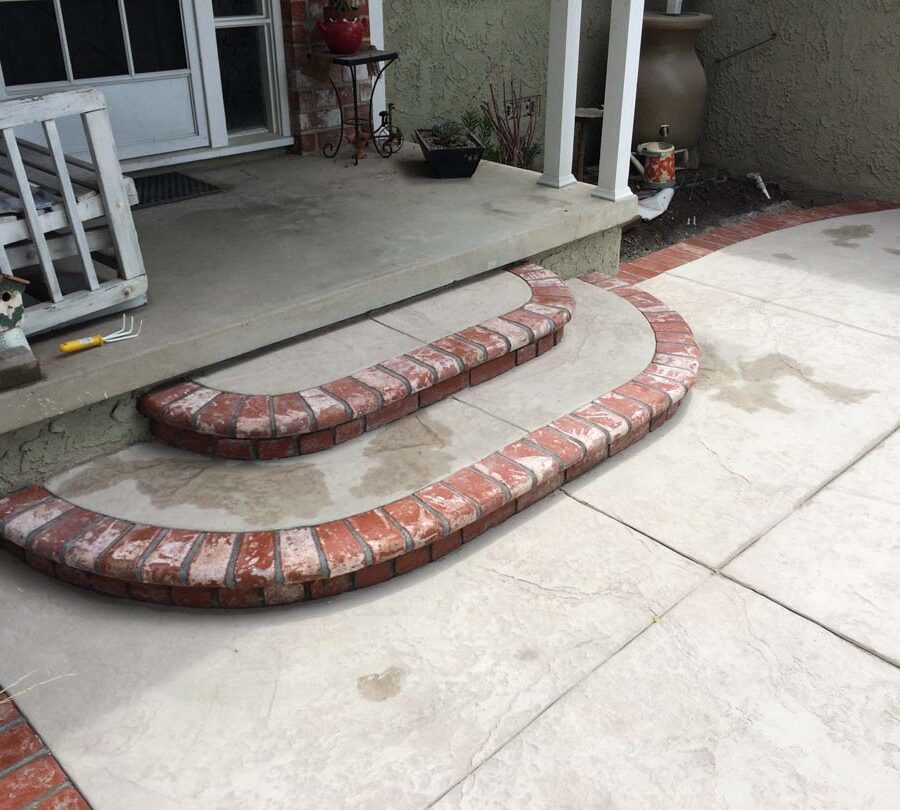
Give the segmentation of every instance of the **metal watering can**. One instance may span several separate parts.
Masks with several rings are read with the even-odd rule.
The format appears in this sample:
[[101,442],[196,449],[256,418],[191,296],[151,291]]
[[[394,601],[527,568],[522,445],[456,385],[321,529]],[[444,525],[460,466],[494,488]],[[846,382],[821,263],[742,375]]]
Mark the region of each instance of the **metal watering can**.
[[659,189],[673,187],[676,182],[676,154],[681,153],[688,154],[686,149],[676,149],[674,145],[667,142],[655,141],[639,144],[636,152],[631,154],[631,160],[644,179],[644,183],[647,187]]

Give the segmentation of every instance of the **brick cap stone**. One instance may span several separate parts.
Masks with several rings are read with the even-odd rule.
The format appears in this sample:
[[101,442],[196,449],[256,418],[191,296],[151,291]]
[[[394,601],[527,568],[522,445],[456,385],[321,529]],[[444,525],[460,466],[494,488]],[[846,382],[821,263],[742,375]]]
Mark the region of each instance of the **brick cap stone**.
[[194,452],[239,459],[273,460],[321,451],[415,411],[471,385],[479,384],[554,347],[575,312],[574,295],[553,272],[533,263],[523,263],[507,269],[531,287],[531,299],[517,309],[439,339],[339,379],[300,391],[280,394],[243,394],[213,388],[191,380],[167,384],[139,398],[138,409],[152,420],[154,435],[162,442]]

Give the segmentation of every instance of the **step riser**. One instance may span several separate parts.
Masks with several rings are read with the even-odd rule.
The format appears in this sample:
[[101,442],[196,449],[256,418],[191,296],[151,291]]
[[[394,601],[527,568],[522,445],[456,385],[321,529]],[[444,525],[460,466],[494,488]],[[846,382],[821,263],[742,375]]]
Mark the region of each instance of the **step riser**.
[[616,280],[597,275],[583,279],[625,298],[645,316],[655,335],[657,350],[647,368],[630,381],[456,473],[385,506],[344,519],[293,529],[239,533],[178,530],[130,523],[77,507],[39,487],[21,491],[0,502],[0,533],[18,556],[43,572],[100,593],[165,604],[204,607],[245,607],[282,604],[331,596],[384,581],[440,558],[646,436],[674,415],[699,371],[699,349],[685,321],[652,296]]
[[192,381],[166,386],[142,397],[138,408],[151,420],[155,437],[166,444],[198,453],[243,460],[275,460],[322,451],[409,414],[472,385],[480,384],[548,351],[559,342],[574,312],[574,298],[567,286],[550,271],[531,263],[508,270],[531,286],[532,298],[522,307],[337,380],[299,392],[274,395],[246,395],[217,390]]
[[448,379],[436,386],[413,394],[380,410],[334,427],[310,433],[270,439],[248,439],[222,438],[210,434],[178,429],[154,420],[151,424],[154,437],[165,444],[196,453],[238,460],[277,460],[321,452],[409,415],[421,409],[437,403],[463,390],[486,382],[549,351],[563,339],[565,328],[560,328],[540,341]]

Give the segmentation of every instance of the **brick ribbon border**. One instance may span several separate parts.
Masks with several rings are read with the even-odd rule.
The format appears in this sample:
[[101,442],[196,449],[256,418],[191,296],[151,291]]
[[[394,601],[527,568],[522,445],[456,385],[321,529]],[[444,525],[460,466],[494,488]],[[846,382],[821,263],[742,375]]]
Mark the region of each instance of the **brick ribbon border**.
[[0,687],[0,809],[7,810],[22,808],[35,808],[39,810],[91,810],[88,804],[42,739],[7,694]]
[[729,246],[752,238],[798,225],[811,223],[838,217],[883,211],[898,208],[896,204],[879,201],[860,200],[812,208],[802,209],[781,214],[748,217],[733,225],[717,227],[701,232],[696,236],[625,263],[620,264],[618,278],[632,284],[636,284]]

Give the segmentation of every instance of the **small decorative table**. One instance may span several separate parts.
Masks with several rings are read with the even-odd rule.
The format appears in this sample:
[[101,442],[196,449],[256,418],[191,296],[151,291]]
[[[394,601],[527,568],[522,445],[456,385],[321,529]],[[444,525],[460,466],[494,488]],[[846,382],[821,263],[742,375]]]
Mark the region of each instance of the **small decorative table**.
[[[336,142],[324,145],[322,150],[324,155],[329,158],[336,157],[344,140],[345,128],[353,126],[354,165],[358,164],[360,150],[364,148],[366,140],[370,140],[380,156],[385,158],[389,157],[401,147],[403,139],[402,132],[392,122],[393,105],[389,104],[387,110],[380,112],[381,121],[378,127],[374,126],[372,104],[378,83],[388,66],[399,58],[399,53],[373,49],[349,55],[327,54],[332,64],[350,68],[353,94],[353,118],[346,119],[338,88],[330,75],[329,80],[334,91],[340,112],[341,120],[340,132]],[[375,76],[369,96],[367,118],[361,118],[360,113],[359,83],[356,68],[364,64]]]

